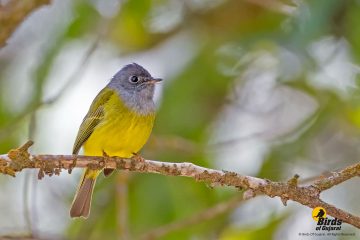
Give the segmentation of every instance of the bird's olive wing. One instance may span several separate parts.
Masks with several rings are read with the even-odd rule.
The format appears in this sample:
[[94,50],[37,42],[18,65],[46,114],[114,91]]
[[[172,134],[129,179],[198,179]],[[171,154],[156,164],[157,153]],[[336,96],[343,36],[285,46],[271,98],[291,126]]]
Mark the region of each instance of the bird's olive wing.
[[108,88],[104,88],[104,89],[100,91],[93,101],[88,112],[84,118],[79,129],[73,148],[73,154],[78,154],[79,151],[81,147],[84,143],[90,136],[96,127],[102,120],[104,117],[104,107],[105,103],[109,100],[114,93],[114,91]]

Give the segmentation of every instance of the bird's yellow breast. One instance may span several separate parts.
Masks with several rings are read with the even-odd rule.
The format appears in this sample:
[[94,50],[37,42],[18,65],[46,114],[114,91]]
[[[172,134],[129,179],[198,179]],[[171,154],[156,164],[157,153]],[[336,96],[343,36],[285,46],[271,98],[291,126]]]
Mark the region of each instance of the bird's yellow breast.
[[85,155],[89,155],[98,156],[103,154],[104,150],[109,156],[130,157],[141,149],[148,139],[152,129],[155,117],[155,113],[145,114],[147,115],[140,114],[128,108],[117,94],[113,94],[112,96],[104,107],[104,117],[101,121],[95,128],[93,132],[83,146],[84,148]]

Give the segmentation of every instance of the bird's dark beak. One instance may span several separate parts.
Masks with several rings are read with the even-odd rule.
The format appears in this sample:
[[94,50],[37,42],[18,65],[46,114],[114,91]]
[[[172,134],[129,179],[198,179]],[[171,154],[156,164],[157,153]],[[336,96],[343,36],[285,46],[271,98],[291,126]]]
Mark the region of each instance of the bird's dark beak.
[[145,82],[149,84],[154,84],[162,81],[162,79],[160,78],[150,78]]

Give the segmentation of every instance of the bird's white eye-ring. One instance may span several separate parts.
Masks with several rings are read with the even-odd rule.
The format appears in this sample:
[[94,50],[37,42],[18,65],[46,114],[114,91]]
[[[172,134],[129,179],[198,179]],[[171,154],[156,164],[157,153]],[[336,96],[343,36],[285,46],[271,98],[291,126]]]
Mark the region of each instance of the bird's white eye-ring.
[[139,80],[137,76],[131,76],[129,79],[131,83],[137,83]]

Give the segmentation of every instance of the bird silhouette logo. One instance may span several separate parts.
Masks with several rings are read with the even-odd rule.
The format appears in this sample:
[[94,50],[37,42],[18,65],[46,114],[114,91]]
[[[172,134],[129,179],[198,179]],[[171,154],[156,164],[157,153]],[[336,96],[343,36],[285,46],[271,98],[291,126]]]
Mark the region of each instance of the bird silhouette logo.
[[317,207],[313,209],[312,214],[312,218],[317,222],[318,222],[320,218],[326,218],[326,210],[324,208],[320,207]]

